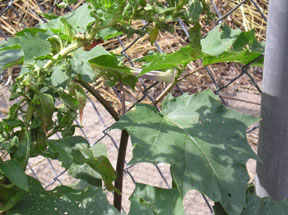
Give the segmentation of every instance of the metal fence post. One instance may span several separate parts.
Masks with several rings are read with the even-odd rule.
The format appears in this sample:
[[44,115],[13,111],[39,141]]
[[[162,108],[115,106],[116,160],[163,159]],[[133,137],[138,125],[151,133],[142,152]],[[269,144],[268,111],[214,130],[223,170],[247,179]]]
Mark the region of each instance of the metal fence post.
[[260,124],[258,154],[262,162],[257,162],[256,192],[259,197],[269,196],[276,200],[281,200],[288,197],[288,0],[273,0],[269,1],[268,22],[266,41],[265,57],[263,81],[263,89],[261,109],[261,116],[262,120]]

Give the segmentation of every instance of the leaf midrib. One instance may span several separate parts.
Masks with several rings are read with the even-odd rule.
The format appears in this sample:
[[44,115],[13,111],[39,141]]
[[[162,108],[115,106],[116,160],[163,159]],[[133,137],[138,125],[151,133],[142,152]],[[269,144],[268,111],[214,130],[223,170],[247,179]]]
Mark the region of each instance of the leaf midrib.
[[[209,160],[206,154],[202,149],[198,143],[194,139],[184,128],[177,123],[171,120],[170,122],[177,126],[179,128],[185,133],[187,139],[188,136],[189,138],[195,145],[204,156],[208,162],[209,165],[208,165],[211,169],[212,171],[215,175],[217,179],[217,181],[221,189],[223,189],[221,183],[219,179],[219,175],[218,177],[217,173],[212,164]],[[186,147],[186,142],[188,141],[185,141],[185,149]],[[185,157],[186,159],[186,154]]]

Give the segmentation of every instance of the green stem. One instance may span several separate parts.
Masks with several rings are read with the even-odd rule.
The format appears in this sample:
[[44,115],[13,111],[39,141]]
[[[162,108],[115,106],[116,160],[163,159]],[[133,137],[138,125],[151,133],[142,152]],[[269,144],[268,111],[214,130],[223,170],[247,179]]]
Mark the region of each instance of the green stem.
[[177,72],[172,83],[169,84],[164,90],[156,99],[153,104],[156,105],[167,95],[176,84],[179,76],[181,73],[180,69],[177,69]]
[[[78,42],[74,43],[63,49],[58,53],[55,55],[53,57],[54,60],[58,59],[59,56],[65,56],[75,50],[85,45],[84,41],[76,41]],[[43,69],[47,69],[52,66],[53,61],[51,60],[50,60],[44,65]]]
[[[89,34],[86,38],[82,40],[78,40],[74,43],[71,44],[67,47],[61,50],[61,51],[52,57],[54,58],[52,59],[57,60],[59,56],[65,56],[72,52],[73,51],[83,46],[91,41],[99,31],[105,28],[111,27],[115,25],[116,23],[117,18],[116,18],[106,25],[102,26],[98,26],[97,22],[94,27],[91,30]],[[44,65],[43,69],[47,69],[52,66],[53,62],[54,61],[50,60]]]

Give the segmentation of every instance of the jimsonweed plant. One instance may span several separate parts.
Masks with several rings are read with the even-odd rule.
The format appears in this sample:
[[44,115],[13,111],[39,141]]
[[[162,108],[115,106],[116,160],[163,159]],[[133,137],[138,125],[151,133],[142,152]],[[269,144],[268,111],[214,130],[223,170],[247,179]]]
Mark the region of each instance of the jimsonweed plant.
[[[0,159],[0,212],[7,215],[36,214],[43,212],[47,214],[120,214],[124,162],[129,135],[133,145],[133,157],[129,164],[145,162],[154,164],[163,163],[171,164],[172,188],[168,190],[138,183],[130,199],[131,205],[129,214],[185,214],[182,201],[188,191],[194,189],[208,196],[215,204],[215,214],[266,214],[273,209],[278,214],[284,214],[282,209],[288,206],[286,201],[276,203],[268,198],[260,199],[251,192],[247,183],[249,179],[245,165],[249,158],[258,159],[247,143],[246,136],[246,128],[259,119],[239,113],[222,105],[212,91],[208,90],[192,95],[185,94],[179,97],[173,97],[169,92],[177,82],[208,65],[223,62],[237,62],[245,64],[252,62],[257,66],[262,66],[263,45],[255,39],[254,31],[246,32],[231,28],[226,25],[218,25],[203,38],[199,16],[204,15],[207,20],[214,18],[204,0],[173,0],[163,1],[149,0],[89,0],[73,12],[62,16],[42,14],[49,21],[32,28],[26,28],[0,44],[0,70],[10,69],[15,66],[21,66],[21,71],[12,86],[10,100],[14,101],[6,118],[0,122],[0,148],[2,152]],[[98,42],[126,34],[130,37],[134,34],[148,34],[152,45],[155,41],[160,31],[173,31],[173,25],[179,17],[190,27],[190,44],[171,54],[154,54],[145,56],[137,61],[143,62],[141,69],[124,66],[122,57],[105,50]],[[88,90],[106,109],[117,122],[110,129],[121,129],[122,131],[116,171],[112,166],[107,156],[105,145],[98,143],[91,146],[85,138],[74,135],[76,127],[74,120],[78,118],[82,121],[86,98],[84,89]],[[90,84],[100,77],[104,78],[107,86],[126,85],[134,89],[139,77],[168,82],[168,86],[152,105],[137,104],[135,110],[120,116],[104,98]],[[78,184],[71,186],[59,186],[51,191],[44,190],[38,180],[25,174],[29,158],[40,156],[60,161],[70,176],[81,180]],[[198,59],[202,60],[202,66],[183,76],[187,64]],[[114,206],[107,201],[103,188],[114,193]],[[145,20],[145,26],[139,30],[133,27],[134,20]],[[66,0],[59,6],[64,7],[77,1]],[[154,107],[165,97],[160,112]],[[62,134],[60,139],[53,138],[56,133]]]

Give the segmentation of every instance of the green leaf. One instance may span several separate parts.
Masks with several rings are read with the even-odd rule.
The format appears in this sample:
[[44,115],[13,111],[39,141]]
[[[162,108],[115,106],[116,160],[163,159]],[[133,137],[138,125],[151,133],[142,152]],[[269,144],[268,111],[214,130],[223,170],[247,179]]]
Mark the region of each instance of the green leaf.
[[0,51],[0,75],[3,71],[3,69],[7,68],[14,65],[21,65],[23,62],[23,57],[24,55],[22,50],[20,49],[8,49]]
[[10,37],[7,41],[1,41],[0,44],[0,51],[14,49],[21,49],[20,42],[19,43],[19,38],[15,38]]
[[105,194],[101,188],[89,187],[83,190],[76,190],[69,187],[64,186],[60,186],[51,191],[45,191],[37,180],[29,176],[30,192],[25,194],[23,199],[12,209],[7,212],[7,215],[39,215],[39,213],[43,213],[51,215],[66,215],[73,214],[82,215],[99,214],[112,215],[116,215],[120,214],[107,200]]
[[80,125],[82,125],[83,113],[84,109],[86,105],[86,95],[83,89],[78,85],[76,85],[75,91],[78,105],[79,113]]
[[288,199],[287,199],[280,201],[275,201],[270,198],[271,197],[260,198],[256,196],[250,196],[247,198],[247,202],[246,209],[240,214],[243,215],[261,215],[286,215],[288,210]]
[[60,19],[64,26],[65,33],[68,37],[70,40],[71,40],[74,35],[72,28],[72,27],[62,16]]
[[20,39],[21,46],[23,50],[24,54],[24,60],[27,64],[27,62],[31,62],[37,57],[48,55],[50,54],[51,50],[50,42],[47,41],[43,39],[37,35],[26,33],[25,36],[22,36],[18,39]]
[[187,94],[177,98],[170,96],[163,102],[161,114],[157,112],[155,107],[147,105],[137,105],[135,111],[129,112],[118,121],[110,128],[126,129],[130,134],[132,143],[135,147],[133,151],[133,158],[129,164],[133,164],[143,162],[147,162],[155,164],[163,162],[171,164],[171,173],[182,196],[184,196],[188,190],[195,189],[206,195],[214,201],[219,201],[226,210],[228,214],[240,214],[245,203],[247,180],[249,179],[245,165],[248,159],[257,157],[247,143],[246,134],[247,127],[259,119],[235,111],[220,104],[217,97],[210,89],[191,96]]
[[[207,65],[212,64],[223,62],[236,62],[244,64],[248,64],[249,63],[257,58],[262,55],[261,53],[253,52],[250,51],[246,49],[246,50],[239,52],[225,52],[218,56],[205,56],[203,59],[203,65]],[[263,57],[253,64],[255,66],[263,67],[263,59],[264,61]]]
[[27,32],[27,34],[37,35],[39,33],[44,33],[47,31],[45,30],[40,28],[30,27],[31,28],[26,28],[21,31],[17,32],[15,35],[19,37],[21,36],[25,36]]
[[165,215],[169,214],[178,215],[184,215],[184,209],[181,198],[177,189],[176,188],[170,189],[157,188],[143,184],[138,184],[137,182],[134,192],[130,198],[131,206],[129,214],[134,215],[138,214],[153,215],[157,214],[158,215]]
[[91,66],[88,61],[91,59],[95,58],[102,55],[109,55],[110,53],[105,50],[102,46],[96,46],[96,47],[92,49],[89,51],[85,51],[81,49],[79,49],[74,52],[73,53],[73,57],[71,61],[71,65],[72,69],[75,73],[80,75],[82,80],[88,82],[92,82],[94,79],[94,74],[92,69]]
[[103,38],[104,40],[108,40],[115,37],[119,36],[123,34],[123,32],[120,32],[113,28],[106,28],[104,29],[103,29],[98,33],[99,37]]
[[153,44],[156,40],[158,36],[159,32],[158,28],[157,27],[156,25],[150,32],[149,37],[150,40],[150,44],[153,45]]
[[77,102],[77,99],[74,98],[70,95],[62,91],[61,93],[60,91],[60,97],[63,103],[68,107],[74,111],[75,109],[76,111],[78,106]]
[[215,215],[228,215],[225,211],[221,204],[218,202],[214,202],[213,208],[214,212]]
[[12,185],[13,186],[9,185],[0,184],[0,213],[7,211],[14,207],[22,198],[24,194],[24,191],[16,186]]
[[[73,163],[69,169],[68,172],[68,174],[72,177],[83,180],[87,182],[91,185],[96,186],[102,186],[102,182],[101,175],[92,168],[87,164],[85,163],[81,165],[79,165],[75,163]],[[107,153],[106,146],[103,144],[99,143],[94,145],[89,149],[92,151],[94,157],[106,156],[107,158]]]
[[197,22],[199,21],[199,17],[202,12],[203,6],[201,1],[197,0],[191,0],[193,1],[189,1],[188,18],[190,22]]
[[[44,133],[45,133],[47,128],[50,124],[52,120],[52,118],[54,111],[55,107],[54,106],[54,100],[53,96],[49,94],[43,93],[39,91],[35,96],[33,100],[33,101],[35,104],[36,108],[36,112],[38,116],[41,120],[41,127]],[[37,102],[38,100],[39,98],[39,103]]]
[[85,181],[91,185],[99,187],[100,186],[101,188],[102,184],[102,180],[101,175],[92,168],[87,164],[85,163],[81,165],[79,165],[75,163],[73,163],[68,170],[69,177],[70,176],[74,178],[80,179]]
[[70,25],[76,32],[84,33],[87,29],[87,28],[95,19],[90,15],[91,11],[87,3],[86,3],[71,13],[64,15],[63,17]]
[[196,58],[197,57],[201,55],[201,48],[202,50],[201,41],[201,26],[198,21],[189,31],[190,42],[189,44],[192,49],[191,52],[191,56]]
[[186,66],[190,61],[195,60],[195,58],[190,54],[194,51],[192,47],[188,46],[184,47],[181,47],[180,50],[174,53],[170,54],[163,54],[153,55],[146,58],[144,56],[143,61],[145,61],[148,59],[149,63],[149,64],[144,66],[142,71],[139,75],[139,76],[143,75],[148,72],[155,70],[167,70],[177,66],[182,65]]
[[94,58],[90,60],[89,61],[94,71],[98,75],[99,75],[106,78],[108,82],[107,86],[113,86],[117,83],[116,82],[120,81],[124,84],[125,84],[129,85],[133,90],[136,84],[137,80],[137,78],[131,74],[130,68],[129,68],[120,64],[120,62],[117,57],[118,56],[112,55],[101,55],[101,56]]
[[78,165],[88,164],[91,168],[100,174],[103,180],[106,187],[109,191],[117,191],[115,187],[111,183],[116,180],[116,176],[113,168],[110,162],[106,156],[95,157],[93,153],[89,148],[89,143],[82,137],[78,136],[69,137],[57,140],[48,140],[49,150],[52,152],[58,153],[58,159],[62,162],[62,166],[67,169],[74,163]]
[[68,168],[70,167],[73,162],[74,158],[72,152],[74,150],[86,149],[89,147],[89,143],[83,137],[77,136],[73,136],[71,137],[65,138],[57,140],[49,140],[48,142],[49,150],[52,152],[58,153],[58,159],[62,162],[62,166],[67,169]]
[[52,86],[57,87],[62,87],[66,84],[69,79],[68,75],[64,72],[66,71],[60,68],[61,67],[56,67],[53,72],[51,76],[51,82]]
[[24,171],[20,164],[15,160],[10,160],[0,163],[0,171],[9,179],[12,184],[14,184],[21,189],[28,192],[29,190],[29,185],[27,180],[27,176],[26,176]]
[[47,13],[42,13],[42,16],[48,20],[51,20],[59,18],[60,17],[52,13],[49,13],[45,14]]
[[227,51],[231,48],[233,43],[237,38],[237,36],[242,32],[238,29],[234,30],[230,28],[227,26],[223,26],[222,29],[224,31],[220,31],[220,29],[221,25],[219,25],[209,32],[205,38],[201,40],[202,50],[202,52],[210,55],[215,56],[219,55],[226,51]]
[[3,119],[3,123],[4,122],[6,127],[8,128],[6,129],[13,130],[14,128],[23,127],[25,126],[24,122],[18,119]]
[[254,29],[248,32],[241,32],[241,33],[237,38],[233,45],[234,50],[239,51],[241,51],[247,45],[249,46],[251,50],[255,52],[264,53],[265,46],[264,43],[259,43],[255,37],[255,31]]
[[125,66],[119,65],[120,63],[116,56],[112,55],[102,55],[100,56],[99,56],[89,60],[89,62],[92,66],[92,68],[96,68],[105,70],[106,72],[108,70],[112,71],[116,71],[124,73],[130,74],[130,70],[129,68]]

